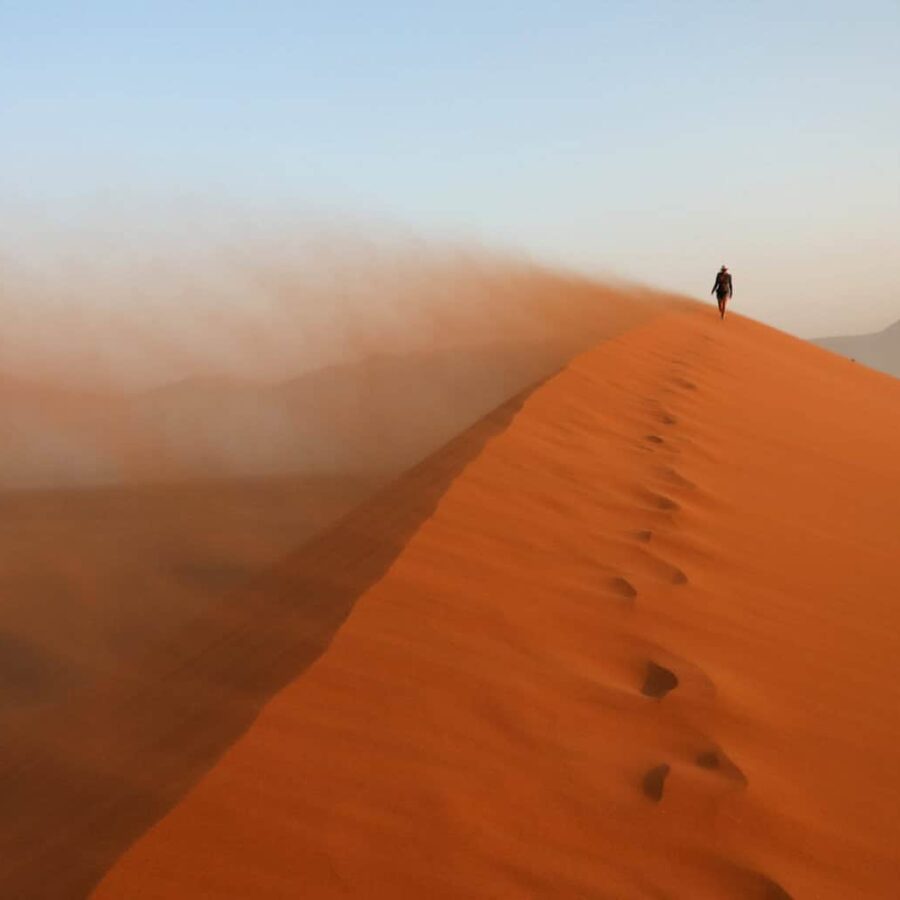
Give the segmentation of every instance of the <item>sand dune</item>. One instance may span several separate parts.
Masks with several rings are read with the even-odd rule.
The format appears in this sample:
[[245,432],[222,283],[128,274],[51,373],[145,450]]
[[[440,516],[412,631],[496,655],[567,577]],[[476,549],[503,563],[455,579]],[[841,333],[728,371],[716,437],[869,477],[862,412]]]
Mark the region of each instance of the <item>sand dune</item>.
[[[188,790],[249,725],[261,706],[323,650],[357,595],[386,568],[456,474],[509,412],[498,411],[404,480],[399,505],[393,493],[370,504],[303,550],[317,602],[299,609],[278,590],[243,594],[245,584],[373,493],[404,468],[516,391],[560,367],[586,341],[621,332],[652,314],[667,298],[631,289],[616,291],[579,280],[525,272],[493,310],[483,284],[463,301],[484,300],[474,321],[485,324],[478,341],[447,346],[429,339],[405,353],[380,353],[273,382],[236,373],[195,375],[149,391],[8,377],[0,381],[0,487],[4,511],[0,614],[0,781],[5,791],[0,818],[0,893],[20,899],[83,897],[119,855]],[[487,341],[503,322],[520,322],[509,341]],[[533,310],[548,329],[540,342],[529,337]]]
[[813,341],[818,345],[846,357],[896,377],[900,377],[900,320],[879,332],[868,334],[823,338]]
[[194,762],[190,746],[171,745],[180,716],[188,714],[203,722],[202,711],[184,707],[197,702],[176,674],[196,650],[196,623],[225,609],[234,590],[370,495],[379,481],[346,476],[331,479],[306,477],[93,489],[1,493],[0,622],[0,781],[4,798],[0,818],[0,896],[9,897],[83,898],[96,878],[134,836],[166,808],[179,789],[181,769],[170,770],[164,788],[156,791],[144,772],[170,753],[189,771]]
[[[0,772],[7,788],[0,823],[2,883],[19,898],[80,897],[124,849],[180,796],[249,725],[262,704],[323,652],[361,592],[382,575],[455,476],[508,421],[522,401],[515,397],[398,481],[310,541],[291,559],[290,586],[280,568],[248,595],[235,588],[298,540],[301,524],[310,532],[371,485],[344,477],[323,483],[310,479],[142,488],[86,492],[21,493],[10,495],[8,540],[19,559],[4,572],[6,585],[20,602],[6,608],[5,669],[0,669],[8,705],[0,712],[17,735],[0,750]],[[34,530],[49,538],[38,560]],[[115,541],[117,564],[113,567],[104,549]],[[48,575],[64,590],[48,594]],[[297,605],[286,591],[299,592],[304,601]]]
[[[671,310],[582,356],[550,381],[420,468],[332,533],[281,564],[224,625],[219,616],[207,633],[225,632],[193,670],[241,696],[228,729],[235,735],[268,693],[284,683],[246,732],[180,802],[122,856],[93,894],[95,898],[479,897],[888,898],[900,882],[898,619],[900,384],[738,316],[721,323],[709,308]],[[172,736],[180,749],[223,737],[203,715],[193,727],[186,712]],[[172,775],[155,762],[145,783]]]

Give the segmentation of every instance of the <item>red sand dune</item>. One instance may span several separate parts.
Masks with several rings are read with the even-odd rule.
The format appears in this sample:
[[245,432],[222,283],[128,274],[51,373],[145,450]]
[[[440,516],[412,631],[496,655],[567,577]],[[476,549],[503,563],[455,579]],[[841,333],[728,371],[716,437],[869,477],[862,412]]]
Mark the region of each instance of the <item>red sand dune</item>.
[[[457,442],[332,533],[285,562],[246,601],[212,652],[241,686],[275,666],[294,676],[210,771],[118,861],[92,895],[103,900],[325,897],[889,898],[900,883],[900,611],[899,383],[742,318],[699,307],[673,309],[584,355],[514,408],[509,406],[475,432],[486,447]],[[275,625],[246,637],[252,610],[282,611]]]
[[[240,593],[248,582],[373,493],[401,470],[502,400],[560,367],[578,348],[644,321],[667,299],[639,289],[615,290],[523,266],[484,277],[484,273],[448,269],[441,288],[457,302],[437,340],[428,336],[428,315],[404,347],[270,383],[244,375],[190,377],[156,390],[124,391],[121,384],[41,383],[41,354],[18,356],[18,377],[0,378],[0,501],[3,509],[0,575],[0,896],[26,900],[85,897],[121,853],[179,800],[249,726],[263,704],[320,655],[364,588],[379,578],[455,476],[511,413],[513,401],[403,478],[402,486],[375,498],[304,548],[290,599],[277,590]],[[174,349],[152,332],[135,346],[134,322],[112,349],[160,349],[156,365],[164,367]],[[77,359],[94,357],[75,327],[65,352]],[[188,361],[198,362],[188,331],[175,342]],[[281,351],[288,354],[298,333],[280,322]],[[309,337],[294,348],[294,367],[303,360]],[[374,534],[375,543],[357,544],[359,533]],[[110,333],[95,321],[98,340]]]

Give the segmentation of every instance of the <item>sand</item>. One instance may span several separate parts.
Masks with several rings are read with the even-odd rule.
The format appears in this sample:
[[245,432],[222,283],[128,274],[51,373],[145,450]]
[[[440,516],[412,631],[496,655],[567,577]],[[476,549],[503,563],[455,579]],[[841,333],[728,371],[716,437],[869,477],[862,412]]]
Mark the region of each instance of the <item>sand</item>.
[[[101,900],[326,897],[889,898],[900,881],[899,633],[900,383],[738,316],[720,322],[714,309],[677,307],[581,356],[556,376],[417,469],[327,536],[280,564],[241,607],[215,664],[241,685],[257,685],[256,702],[283,683],[246,730],[179,802],[117,861],[92,895]],[[278,627],[249,629],[246,609],[263,610]]]
[[[15,376],[0,377],[0,494],[3,555],[0,559],[0,851],[0,894],[21,899],[85,897],[119,856],[179,801],[251,724],[266,702],[318,659],[364,589],[381,577],[456,476],[508,422],[522,400],[509,397],[558,369],[587,343],[626,331],[672,300],[642,289],[613,289],[527,267],[505,268],[490,276],[456,268],[440,284],[457,305],[439,330],[433,308],[403,354],[385,337],[383,352],[272,382],[237,372],[199,374],[147,390],[104,378],[95,384],[41,380],[41,354],[21,356]],[[500,407],[378,496],[377,489],[500,403]],[[93,358],[74,330],[61,359]],[[169,335],[188,358],[199,351],[188,332]],[[309,336],[294,346],[295,366],[305,366]],[[170,347],[160,340],[158,365],[177,364]],[[285,327],[282,351],[298,336]],[[286,570],[275,563],[298,548]],[[363,345],[379,337],[370,327]]]
[[2,493],[0,588],[2,619],[0,626],[0,780],[4,797],[0,817],[0,895],[7,897],[81,898],[120,852],[179,797],[185,784],[202,772],[209,753],[203,740],[193,746],[178,729],[188,712],[208,743],[213,692],[197,673],[179,672],[198,651],[198,624],[209,618],[220,621],[235,590],[363,500],[378,486],[376,478],[291,478]]

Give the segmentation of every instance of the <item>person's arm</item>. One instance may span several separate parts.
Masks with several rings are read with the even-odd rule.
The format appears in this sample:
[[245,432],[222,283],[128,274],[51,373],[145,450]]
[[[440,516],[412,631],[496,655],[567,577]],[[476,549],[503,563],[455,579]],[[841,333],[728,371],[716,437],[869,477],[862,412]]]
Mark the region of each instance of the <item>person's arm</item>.
[[720,275],[717,273],[716,277],[711,293],[712,294],[716,293],[720,280]]
[[733,297],[733,277],[729,273],[728,279],[729,297]]

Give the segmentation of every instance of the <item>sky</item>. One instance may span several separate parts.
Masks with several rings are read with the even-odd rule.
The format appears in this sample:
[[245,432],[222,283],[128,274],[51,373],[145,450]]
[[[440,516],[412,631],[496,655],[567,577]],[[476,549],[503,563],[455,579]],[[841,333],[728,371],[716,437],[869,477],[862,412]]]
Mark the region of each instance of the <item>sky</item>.
[[79,217],[117,204],[134,207],[165,201],[225,204],[261,215],[299,208],[401,224],[433,236],[474,241],[592,274],[625,276],[700,298],[707,297],[718,265],[727,263],[735,276],[735,309],[805,337],[877,330],[900,318],[900,4],[895,0],[608,2],[315,2],[12,2],[0,0],[0,237],[9,238],[25,220],[77,230]]

